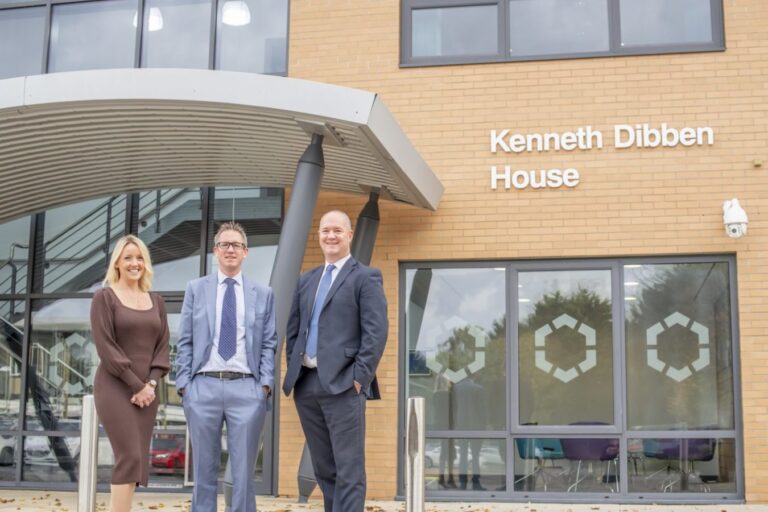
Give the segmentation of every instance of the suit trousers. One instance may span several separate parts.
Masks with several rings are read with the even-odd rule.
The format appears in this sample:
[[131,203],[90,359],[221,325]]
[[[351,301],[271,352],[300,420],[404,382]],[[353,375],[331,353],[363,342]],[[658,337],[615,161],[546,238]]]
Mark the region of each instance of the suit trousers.
[[259,442],[266,415],[266,398],[263,390],[256,379],[220,380],[214,377],[196,375],[183,396],[183,405],[189,429],[193,454],[194,487],[192,501],[192,512],[217,512],[217,488],[221,457],[221,442],[223,422],[227,424],[227,446],[232,469],[233,486],[231,508],[232,512],[256,512],[254,472],[255,461],[259,450]]
[[299,378],[294,389],[294,399],[300,420],[310,451],[316,479],[323,494],[325,512],[363,512],[366,490],[365,459],[365,418],[366,398],[363,393],[358,394],[354,387],[337,395],[330,395],[321,388],[317,370],[302,369],[302,374]]

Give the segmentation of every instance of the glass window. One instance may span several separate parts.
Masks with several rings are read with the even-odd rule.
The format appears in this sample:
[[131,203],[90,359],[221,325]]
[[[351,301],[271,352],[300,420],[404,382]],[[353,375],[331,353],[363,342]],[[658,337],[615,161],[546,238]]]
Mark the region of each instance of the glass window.
[[78,467],[80,451],[80,437],[44,436],[25,436],[24,443],[22,474],[22,480],[30,482],[78,482]]
[[475,55],[493,55],[498,53],[497,7],[493,5],[421,9],[413,9],[412,14],[412,57],[420,57]]
[[192,68],[209,69],[209,56],[211,21],[211,0],[147,0],[144,9],[143,39],[142,46],[142,67]]
[[184,413],[180,397],[176,392],[175,359],[177,352],[177,344],[179,335],[181,302],[177,301],[166,300],[166,306],[170,335],[170,372],[158,384],[156,392],[159,404],[156,427],[164,429],[184,428],[186,424]]
[[736,493],[736,470],[735,441],[730,439],[695,438],[683,439],[661,438],[648,438],[644,439],[628,439],[629,492],[659,492]]
[[4,433],[0,432],[0,482],[16,481],[16,459],[15,459],[18,448],[18,440],[17,436],[9,433]]
[[153,291],[184,291],[188,281],[200,275],[200,234],[202,217],[201,190],[196,188],[158,190],[140,193],[139,202],[139,222],[138,235],[150,250],[154,270]]
[[43,292],[89,291],[93,285],[103,280],[111,251],[115,241],[125,232],[125,196],[115,196],[110,198],[101,198],[49,210],[45,214],[44,245]]
[[82,396],[91,393],[98,361],[96,350],[90,331],[90,299],[35,300],[33,306],[29,353],[30,367],[27,385],[28,393],[26,412],[26,430],[73,431],[79,432]]
[[[244,276],[266,286],[270,279],[280,235],[283,199],[282,190],[253,187],[221,187],[215,189],[214,195],[213,220],[210,227],[211,252],[215,233],[220,224],[234,220],[243,226],[248,237],[248,256],[243,263],[242,269]],[[208,257],[209,272],[216,272],[219,264],[210,251]]]
[[9,222],[0,225],[0,294],[26,293],[28,249],[30,222],[30,218],[26,217]]
[[136,10],[137,4],[135,0],[104,0],[97,2],[87,2],[57,5],[53,5],[48,72],[111,68],[134,68],[136,36]]
[[516,491],[541,492],[589,492],[602,493],[619,491],[619,438],[519,438],[514,440],[515,450],[515,468],[514,483]]
[[423,396],[426,402],[427,428],[431,430],[461,430],[465,431],[502,430],[506,428],[506,343],[505,296],[505,270],[489,268],[437,269],[422,268],[406,270],[406,342],[408,349],[407,376],[407,396]]
[[582,0],[575,2],[571,0],[509,0],[510,53],[511,57],[537,55],[585,53],[607,51],[610,45],[607,0]]
[[216,69],[259,73],[282,74],[287,73],[287,50],[288,4],[287,0],[219,0],[217,23],[216,46]]
[[609,56],[656,53],[678,53],[682,51],[715,51],[724,49],[722,1],[716,0],[557,0],[402,0],[401,63],[406,66],[572,58],[584,56]]
[[728,265],[725,261],[712,263],[627,265],[624,269],[628,428],[639,430],[734,429],[733,374],[730,291]]
[[504,491],[506,487],[506,439],[458,438],[436,439],[425,439],[424,466],[425,485],[427,490],[466,491]]
[[2,300],[0,304],[0,431],[17,429],[20,410],[20,396],[22,384],[21,377],[23,347],[24,343],[24,322],[25,300]]
[[634,0],[620,0],[621,46],[645,45],[656,45],[694,43],[707,43],[713,40],[711,4],[710,0],[645,0],[641,2]]
[[611,274],[610,270],[520,272],[518,286],[520,423],[526,425],[613,424],[613,356]]
[[45,7],[34,7],[32,8],[12,9],[0,11],[0,79],[41,73],[42,68],[45,22]]

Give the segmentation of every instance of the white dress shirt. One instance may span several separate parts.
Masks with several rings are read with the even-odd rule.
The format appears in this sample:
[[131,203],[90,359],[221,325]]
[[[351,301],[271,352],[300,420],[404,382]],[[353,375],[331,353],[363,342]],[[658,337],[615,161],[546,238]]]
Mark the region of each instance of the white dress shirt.
[[[351,257],[351,253],[333,263],[335,267],[331,275],[331,288],[340,271],[346,263]],[[309,368],[317,368],[317,357],[311,358],[305,353],[303,359],[303,365]],[[331,263],[326,261],[321,276],[321,281],[326,268]],[[322,305],[315,304],[315,307],[322,307]],[[316,291],[315,299],[317,296],[317,289]],[[318,339],[318,345],[319,343],[319,337]],[[318,288],[319,290],[319,283]]]
[[216,298],[216,319],[213,342],[208,362],[201,368],[200,372],[219,371],[228,371],[251,374],[252,372],[248,364],[245,347],[245,310],[242,272],[232,278],[237,282],[234,286],[236,301],[236,319],[237,323],[236,338],[236,353],[229,360],[225,360],[220,356],[218,349],[222,316],[222,309],[224,297],[227,287],[225,280],[228,276],[218,270],[218,282]]

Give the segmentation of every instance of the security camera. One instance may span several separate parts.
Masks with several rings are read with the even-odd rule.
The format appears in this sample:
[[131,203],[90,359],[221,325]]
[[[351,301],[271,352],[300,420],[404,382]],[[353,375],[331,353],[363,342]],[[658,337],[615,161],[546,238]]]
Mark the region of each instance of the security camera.
[[729,237],[737,239],[745,235],[747,232],[748,217],[745,211],[740,205],[738,199],[734,198],[734,199],[725,201],[723,205],[723,220],[726,233]]

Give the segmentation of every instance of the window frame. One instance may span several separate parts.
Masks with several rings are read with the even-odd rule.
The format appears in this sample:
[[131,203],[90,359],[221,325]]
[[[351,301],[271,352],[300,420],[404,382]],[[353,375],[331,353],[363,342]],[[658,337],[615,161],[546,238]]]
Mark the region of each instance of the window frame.
[[[569,501],[631,503],[706,503],[737,502],[745,498],[743,403],[741,384],[739,311],[736,259],[734,254],[714,254],[710,255],[691,255],[566,259],[454,261],[401,261],[399,266],[398,359],[398,440],[397,495],[403,498],[405,491],[405,414],[407,407],[408,355],[406,315],[408,300],[406,293],[407,271],[421,268],[446,269],[505,268],[507,368],[506,391],[507,431],[426,430],[425,437],[429,439],[450,439],[467,438],[502,439],[506,440],[507,460],[506,490],[493,491],[446,490],[428,491],[427,498],[433,501],[487,501],[492,498],[507,501]],[[624,266],[635,264],[685,264],[715,262],[728,264],[728,290],[730,297],[731,351],[734,429],[690,430],[630,430],[627,426],[627,371],[624,302]],[[517,299],[518,273],[530,271],[609,270],[612,276],[613,341],[614,425],[596,426],[528,426],[519,424],[517,366],[519,357]],[[622,476],[619,491],[614,493],[581,492],[577,493],[515,490],[515,441],[519,438],[614,438],[619,440],[619,475],[630,475],[630,463],[627,456],[629,439],[679,439],[703,438],[734,441],[735,492],[705,492],[679,491],[674,493],[630,491],[628,479]]]
[[[510,33],[508,20],[509,14],[508,4],[511,0],[401,0],[400,68],[465,64],[538,61],[621,56],[708,52],[725,51],[725,33],[723,4],[722,0],[709,0],[711,17],[712,41],[705,43],[688,43],[633,45],[626,47],[621,47],[620,0],[606,0],[608,13],[609,51],[539,54],[521,56],[511,56],[509,50]],[[496,5],[498,14],[498,54],[483,56],[474,55],[412,57],[412,14],[413,10],[448,7],[466,7]]]

